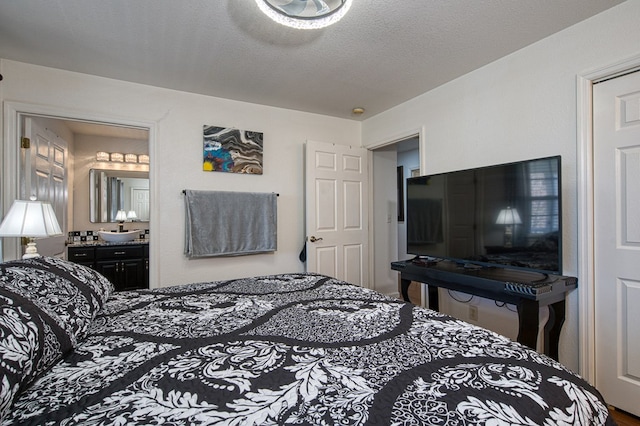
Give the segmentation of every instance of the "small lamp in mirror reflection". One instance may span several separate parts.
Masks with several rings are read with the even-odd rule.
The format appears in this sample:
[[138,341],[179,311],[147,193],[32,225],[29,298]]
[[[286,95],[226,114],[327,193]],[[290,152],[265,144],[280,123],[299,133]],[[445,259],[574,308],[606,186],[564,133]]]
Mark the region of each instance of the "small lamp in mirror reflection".
[[127,214],[127,220],[133,222],[137,220],[137,215],[135,211],[134,210],[130,210]]
[[20,200],[15,200],[0,225],[0,236],[5,237],[27,237],[29,240],[23,259],[38,257],[41,255],[37,252],[35,239],[43,237],[60,236],[62,232],[51,204],[47,202],[37,201],[35,197],[31,197],[30,201]]
[[115,220],[119,222],[119,232],[123,232],[124,230],[124,223],[127,219],[127,213],[123,210],[118,210],[117,214],[116,215]]
[[502,209],[497,217],[496,224],[505,225],[504,244],[505,247],[512,247],[513,233],[513,226],[522,223],[520,216],[516,208],[507,207],[506,209]]

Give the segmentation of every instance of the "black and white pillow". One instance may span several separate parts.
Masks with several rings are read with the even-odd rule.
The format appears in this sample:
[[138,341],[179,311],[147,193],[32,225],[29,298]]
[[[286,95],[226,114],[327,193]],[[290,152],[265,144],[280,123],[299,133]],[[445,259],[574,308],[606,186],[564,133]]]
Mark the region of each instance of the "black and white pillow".
[[47,370],[86,336],[89,326],[113,290],[113,286],[104,276],[89,268],[57,258],[40,257],[31,259],[15,261],[0,264],[0,421],[6,414],[16,396],[30,384],[34,379]]

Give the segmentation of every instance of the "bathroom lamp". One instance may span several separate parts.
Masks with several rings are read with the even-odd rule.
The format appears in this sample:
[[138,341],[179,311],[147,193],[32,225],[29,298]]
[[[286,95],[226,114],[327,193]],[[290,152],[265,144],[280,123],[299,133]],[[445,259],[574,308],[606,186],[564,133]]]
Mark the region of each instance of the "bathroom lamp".
[[116,215],[115,220],[119,222],[119,232],[123,232],[124,230],[124,223],[127,219],[127,214],[125,210],[118,210]]
[[35,239],[38,238],[62,235],[62,231],[58,222],[54,211],[50,203],[41,201],[37,201],[35,197],[31,197],[30,201],[22,200],[15,200],[0,225],[0,237],[27,237],[29,240],[23,259],[38,257],[41,255],[37,252]]

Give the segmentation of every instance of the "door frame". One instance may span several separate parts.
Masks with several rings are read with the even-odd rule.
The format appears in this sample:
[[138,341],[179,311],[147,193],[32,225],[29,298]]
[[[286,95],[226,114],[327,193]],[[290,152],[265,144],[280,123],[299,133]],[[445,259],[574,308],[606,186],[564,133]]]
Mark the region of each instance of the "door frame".
[[578,220],[578,284],[579,310],[584,315],[579,315],[579,362],[580,374],[589,382],[595,385],[595,326],[594,239],[594,212],[593,151],[594,147],[593,130],[593,85],[598,82],[617,77],[640,69],[640,55],[636,55],[611,64],[581,73],[577,77],[577,170],[578,192],[577,196],[578,206],[577,212]]
[[[410,138],[417,137],[418,141],[420,172],[424,174],[425,166],[425,156],[422,154],[426,152],[426,137],[425,139],[426,129],[424,125],[419,127],[407,129],[396,134],[384,137],[367,145],[363,145],[369,152],[369,182],[372,182],[369,186],[369,224],[370,224],[368,237],[370,242],[369,247],[369,253],[370,259],[375,259],[375,252],[376,246],[374,236],[374,194],[375,192],[373,175],[375,171],[373,169],[373,152],[374,150],[395,144]],[[370,280],[375,280],[374,262],[370,262],[369,269],[369,274]],[[422,291],[422,305],[425,306],[425,295]],[[375,288],[375,283],[371,282],[370,288]]]
[[[157,140],[157,122],[130,119],[101,113],[13,101],[5,101],[3,105],[3,133],[2,146],[0,152],[0,164],[2,164],[2,196],[0,200],[0,208],[2,212],[6,212],[19,193],[19,184],[18,180],[20,151],[17,143],[21,135],[21,121],[24,116],[38,116],[53,119],[80,121],[113,126],[141,128],[149,131],[149,155],[151,159],[156,158]],[[9,256],[16,259],[21,257],[21,248],[16,239],[5,239],[4,244],[0,249],[0,255],[3,259]],[[159,213],[158,197],[151,197],[150,204],[150,228],[157,222]],[[157,194],[157,180],[158,172],[153,161],[150,161],[149,173],[151,194]],[[150,275],[151,282],[159,282],[159,267],[158,262],[151,262]],[[150,258],[157,259],[158,246],[152,240],[149,244]]]

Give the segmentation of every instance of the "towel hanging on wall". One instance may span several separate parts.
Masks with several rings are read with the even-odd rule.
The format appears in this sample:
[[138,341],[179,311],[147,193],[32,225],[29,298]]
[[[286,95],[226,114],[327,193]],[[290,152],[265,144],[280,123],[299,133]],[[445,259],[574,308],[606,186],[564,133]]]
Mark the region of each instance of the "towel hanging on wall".
[[190,258],[221,256],[234,256],[272,252],[277,250],[277,193],[254,193],[246,192],[185,190],[186,223],[185,236],[185,255]]

